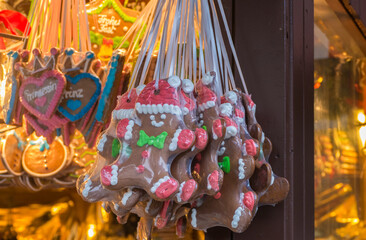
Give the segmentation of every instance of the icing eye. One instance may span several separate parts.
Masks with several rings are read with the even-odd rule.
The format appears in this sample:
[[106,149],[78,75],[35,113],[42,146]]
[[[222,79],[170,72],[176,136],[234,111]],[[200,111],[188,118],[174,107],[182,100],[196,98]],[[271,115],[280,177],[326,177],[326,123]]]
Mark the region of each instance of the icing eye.
[[160,93],[160,89],[156,89],[155,91],[154,89],[154,94],[157,95]]
[[166,119],[166,115],[164,114],[162,114],[161,117],[161,119]]
[[155,120],[155,116],[153,115],[151,115],[150,118],[151,120]]
[[129,99],[127,99],[126,102],[129,103],[132,101]]

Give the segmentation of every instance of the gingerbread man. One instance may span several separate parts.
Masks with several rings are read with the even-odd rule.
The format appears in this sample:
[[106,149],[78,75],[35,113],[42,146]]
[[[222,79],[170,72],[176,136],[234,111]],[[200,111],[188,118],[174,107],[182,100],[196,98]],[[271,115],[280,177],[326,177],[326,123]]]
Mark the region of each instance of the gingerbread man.
[[104,167],[101,172],[101,180],[105,188],[113,190],[118,190],[128,187],[135,187],[143,189],[153,198],[157,200],[163,200],[171,197],[178,189],[178,183],[170,174],[170,164],[178,154],[191,149],[195,141],[195,136],[193,131],[187,129],[182,119],[178,91],[182,81],[177,77],[173,76],[166,80],[161,80],[148,83],[139,95],[135,106],[137,119],[123,119],[118,122],[116,129],[117,137],[128,144],[131,150],[131,154],[126,160],[121,154],[116,162],[110,165]]
[[243,154],[241,145],[241,141],[238,136],[234,136],[225,141],[225,152],[220,158],[225,174],[223,185],[219,192],[214,196],[208,196],[194,204],[189,214],[190,222],[194,229],[206,230],[209,228],[216,226],[221,226],[226,227],[235,232],[242,232],[248,227],[254,216],[257,210],[258,198],[256,193],[252,191],[249,185],[249,179],[254,170],[254,160],[252,156]]
[[262,204],[271,205],[275,204],[285,199],[289,191],[289,184],[286,178],[280,177],[275,176],[268,162],[269,156],[272,150],[272,146],[271,142],[265,135],[261,127],[258,123],[255,117],[256,105],[252,100],[250,95],[247,95],[243,93],[240,93],[242,97],[241,98],[246,111],[247,119],[247,125],[251,136],[256,139],[260,144],[259,156],[256,160],[256,169],[250,181],[253,188],[259,194],[260,198],[259,202]]

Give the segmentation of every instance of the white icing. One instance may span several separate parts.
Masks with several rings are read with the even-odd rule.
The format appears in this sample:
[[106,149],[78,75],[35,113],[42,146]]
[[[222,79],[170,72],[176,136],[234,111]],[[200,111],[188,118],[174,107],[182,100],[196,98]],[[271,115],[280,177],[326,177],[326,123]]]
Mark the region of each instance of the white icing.
[[208,101],[208,102],[200,104],[199,107],[199,109],[201,112],[205,110],[215,106],[215,101]]
[[207,189],[210,190],[212,189],[212,186],[210,184],[209,178],[211,175],[210,173],[207,178]]
[[198,126],[201,127],[203,126],[204,122],[205,121],[201,120],[198,122]]
[[145,87],[145,85],[141,85],[137,87],[136,90],[137,95],[139,95],[141,92]]
[[125,140],[130,140],[132,137],[132,132],[134,124],[134,121],[132,120],[131,119],[126,127],[126,131],[127,130],[124,137]]
[[135,109],[120,109],[118,110],[113,110],[112,114],[112,118],[115,120],[121,120],[127,118],[131,118],[133,114],[134,110]]
[[225,147],[221,147],[223,148],[219,148],[221,149],[217,152],[218,156],[221,156],[225,153],[226,149]]
[[230,126],[226,127],[225,139],[227,139],[236,135],[237,133],[237,128],[234,126]]
[[174,132],[174,136],[169,146],[169,150],[171,151],[175,151],[177,149],[177,145],[179,134],[181,133],[182,129],[177,129],[175,133]]
[[244,121],[244,119],[240,117],[234,117],[235,121],[240,124],[241,123],[245,122]]
[[201,118],[203,118],[203,113],[200,113],[199,116]]
[[271,177],[271,181],[270,185],[273,185],[275,179],[272,171]]
[[172,104],[168,104],[160,105],[162,104],[154,105],[156,104],[148,105],[142,104],[137,102],[135,107],[137,112],[141,114],[155,114],[162,113],[160,114],[166,113],[175,114],[173,115],[178,115],[182,114],[181,108]]
[[162,118],[160,119],[166,119],[166,115],[164,114],[163,113],[160,117]]
[[164,124],[164,122],[163,121],[157,122],[155,120],[155,116],[153,115],[150,116],[152,126],[159,127],[163,126]]
[[147,204],[145,208],[145,212],[148,213],[149,211],[150,205],[151,207],[152,201],[153,200],[151,197]]
[[239,161],[239,168],[238,166],[239,174],[239,179],[244,179],[245,177],[245,164],[242,158],[240,158]]
[[151,107],[153,114],[158,114],[158,109],[156,104],[152,104]]
[[154,184],[151,189],[151,192],[154,193],[155,193],[158,187],[163,183],[169,180],[171,178],[168,176],[166,176],[158,180],[158,182],[154,183]]
[[131,188],[128,188],[128,191],[123,195],[122,202],[123,205],[126,205],[129,198],[132,196],[133,192]]
[[229,91],[225,93],[225,98],[231,103],[236,104],[237,102],[237,95],[236,93],[232,91]]
[[114,204],[114,208],[117,212],[119,208],[119,205],[118,204]]
[[218,138],[218,136],[214,133],[216,132],[212,132],[213,138],[215,140],[219,139]]
[[181,85],[181,81],[179,77],[177,76],[171,76],[170,78],[169,76],[168,82],[170,85],[171,86],[175,88],[177,88]]
[[111,180],[111,185],[116,185],[118,182],[118,166],[116,165],[112,165],[111,168],[112,168],[111,175],[112,173]]
[[103,135],[99,142],[98,146],[97,147],[98,151],[101,152],[103,151],[105,143],[106,143],[107,139],[106,135]]
[[246,149],[246,143],[244,142],[242,149],[243,155],[248,155]]
[[176,196],[177,197],[177,201],[180,202],[182,201],[181,196],[183,187],[186,182],[184,180],[184,182],[180,184],[179,191]]
[[182,88],[184,92],[188,94],[189,93],[193,92],[194,88],[194,86],[191,80],[187,79],[184,79],[182,84]]
[[224,146],[225,145],[225,141],[222,141],[221,144],[221,146]]
[[82,192],[82,195],[86,198],[88,196],[89,192],[90,191],[92,187],[91,188],[92,183],[90,179],[86,182],[86,183],[84,188]]
[[224,103],[219,106],[220,114],[224,116],[228,116],[228,117],[232,115],[233,109],[232,105],[229,103]]
[[192,210],[191,219],[192,217],[191,224],[192,226],[196,228],[197,226],[197,219],[196,218],[197,212],[195,208],[193,208]]
[[[233,215],[233,219],[231,223],[232,228],[237,228],[238,226],[239,221],[243,211],[244,211],[244,208],[243,207],[239,207],[235,210],[235,214]],[[244,198],[244,193],[241,193],[240,196],[240,203],[242,203]]]
[[214,78],[210,73],[206,73],[203,77],[202,79],[202,83],[205,85],[211,84]]

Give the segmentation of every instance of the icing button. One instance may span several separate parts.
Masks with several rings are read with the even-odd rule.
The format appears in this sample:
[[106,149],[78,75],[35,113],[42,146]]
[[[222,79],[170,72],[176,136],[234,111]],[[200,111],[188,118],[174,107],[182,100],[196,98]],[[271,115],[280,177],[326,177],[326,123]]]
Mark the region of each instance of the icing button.
[[145,150],[141,153],[142,157],[143,158],[145,159],[149,157],[149,151]]
[[142,165],[140,165],[137,167],[136,168],[137,173],[143,173],[144,171],[144,166]]
[[214,197],[215,199],[219,199],[221,197],[221,193],[219,191]]

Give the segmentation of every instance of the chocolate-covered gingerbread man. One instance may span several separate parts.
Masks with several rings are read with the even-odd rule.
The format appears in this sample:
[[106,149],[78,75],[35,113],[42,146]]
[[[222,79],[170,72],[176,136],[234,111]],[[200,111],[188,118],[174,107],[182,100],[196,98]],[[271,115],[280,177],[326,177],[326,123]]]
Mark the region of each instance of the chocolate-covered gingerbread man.
[[119,190],[128,187],[135,187],[143,189],[153,198],[157,200],[162,200],[170,198],[178,189],[178,183],[170,174],[170,164],[178,154],[191,148],[195,141],[195,137],[194,132],[186,128],[181,116],[180,103],[178,93],[181,81],[178,77],[173,76],[166,80],[161,80],[148,83],[139,95],[135,106],[137,119],[123,119],[118,122],[116,129],[118,138],[129,145],[131,152],[130,156],[126,159],[121,154],[116,162],[110,165],[104,167],[101,172],[101,180],[105,188],[113,190]]

